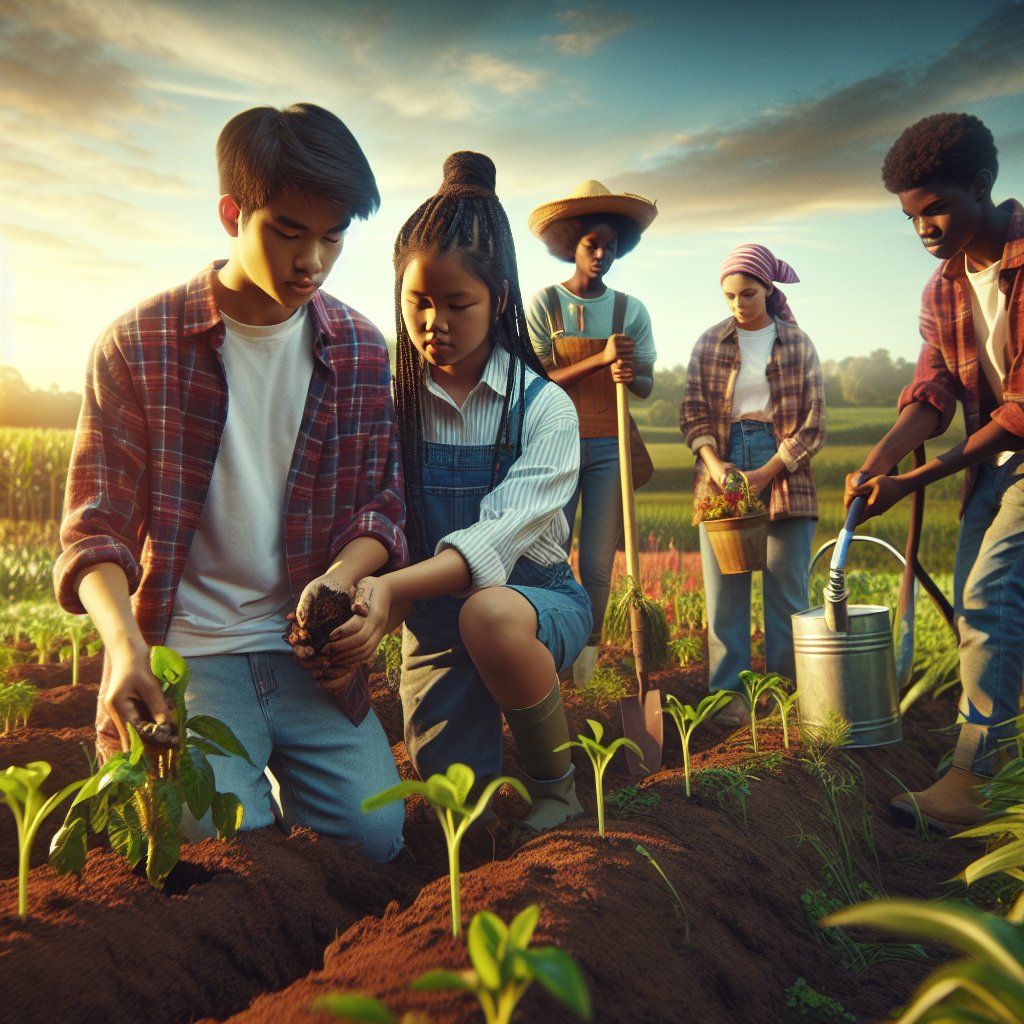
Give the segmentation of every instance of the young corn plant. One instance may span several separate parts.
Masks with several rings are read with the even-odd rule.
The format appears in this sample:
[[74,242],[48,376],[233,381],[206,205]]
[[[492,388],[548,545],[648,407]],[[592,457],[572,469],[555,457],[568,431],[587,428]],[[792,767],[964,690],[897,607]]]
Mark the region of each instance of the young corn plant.
[[66,615],[64,619],[66,636],[69,642],[67,648],[61,650],[60,659],[64,660],[65,649],[70,654],[72,665],[72,673],[71,686],[77,686],[79,679],[81,652],[86,639],[94,632],[94,627],[88,616]]
[[[462,991],[473,994],[477,999],[487,1024],[508,1024],[517,1005],[534,980],[584,1020],[592,1019],[592,1008],[588,990],[579,967],[569,955],[553,946],[529,948],[539,918],[540,908],[534,903],[516,916],[507,927],[494,913],[484,911],[475,915],[468,929],[467,947],[472,969],[456,972],[439,969],[422,974],[410,986],[413,991]],[[312,1009],[366,1024],[426,1024],[426,1017],[415,1013],[404,1014],[399,1021],[379,1000],[353,994],[330,994],[315,1000]]]
[[784,678],[776,673],[758,673],[748,670],[739,672],[739,679],[744,691],[751,718],[750,726],[754,753],[758,753],[757,724],[756,710],[759,699],[764,695],[777,693],[787,697],[788,693]]
[[771,698],[775,701],[782,724],[784,747],[787,751],[790,747],[789,726],[789,715],[799,699],[799,692],[795,690],[787,693],[783,688],[769,690]]
[[696,727],[723,707],[731,698],[730,691],[718,690],[708,695],[701,700],[696,708],[690,705],[684,705],[672,694],[666,695],[663,713],[671,717],[677,728],[681,739],[686,797],[691,797],[691,770],[690,743],[692,734]]
[[595,790],[599,835],[605,838],[605,826],[603,778],[608,765],[616,752],[623,747],[631,750],[641,759],[643,753],[635,742],[625,737],[619,737],[607,746],[600,745],[604,730],[603,724],[594,720],[586,719],[593,732],[592,738],[579,733],[577,741],[569,741],[554,749],[556,753],[574,747],[584,750],[593,765],[595,776]]
[[496,791],[504,784],[508,784],[530,803],[530,798],[522,782],[509,776],[500,776],[489,781],[473,804],[468,801],[476,781],[475,774],[469,766],[461,763],[451,764],[444,775],[434,774],[425,781],[406,780],[362,801],[362,811],[369,812],[411,795],[421,795],[435,812],[445,837],[448,853],[452,917],[452,934],[459,938],[462,932],[460,878],[460,850],[462,841],[470,826],[483,814]]
[[151,651],[151,670],[175,707],[174,724],[143,723],[138,731],[129,723],[130,749],[110,757],[79,791],[60,830],[51,843],[50,864],[60,873],[82,874],[86,858],[87,828],[106,833],[112,847],[134,867],[145,857],[146,877],[151,885],[158,888],[180,859],[180,825],[185,805],[197,821],[209,812],[220,839],[234,838],[243,821],[243,807],[235,794],[217,792],[209,756],[239,756],[252,763],[243,745],[225,724],[209,716],[187,716],[184,698],[190,674],[185,659],[169,648],[156,646]]
[[688,667],[699,663],[703,660],[704,652],[704,642],[701,636],[689,635],[669,641],[668,648],[674,656],[679,667]]
[[677,916],[683,921],[684,929],[684,941],[689,946],[691,937],[690,926],[688,915],[676,889],[656,860],[642,844],[638,844],[635,848],[636,853],[645,858],[652,867],[664,881],[672,896]]
[[18,836],[19,856],[18,916],[23,922],[28,916],[28,884],[31,849],[39,828],[48,815],[74,792],[85,784],[85,779],[71,783],[53,795],[45,797],[41,791],[42,784],[51,773],[51,765],[44,761],[34,761],[24,767],[10,766],[0,776],[0,792],[15,818]]
[[23,681],[0,685],[0,723],[2,727],[1,735],[5,735],[14,729],[26,727],[31,712],[36,702],[38,694],[38,687]]

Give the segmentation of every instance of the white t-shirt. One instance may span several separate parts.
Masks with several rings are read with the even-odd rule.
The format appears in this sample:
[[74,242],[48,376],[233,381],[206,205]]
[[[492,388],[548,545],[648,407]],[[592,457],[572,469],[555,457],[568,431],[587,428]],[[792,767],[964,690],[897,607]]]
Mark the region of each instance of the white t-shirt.
[[761,329],[750,331],[737,328],[737,333],[740,351],[740,369],[735,382],[732,401],[732,422],[746,419],[770,422],[772,418],[770,390],[766,373],[772,347],[777,337],[776,325],[772,323]]
[[167,644],[186,656],[290,650],[283,637],[293,602],[285,564],[283,511],[287,481],[313,367],[313,326],[305,305],[281,325],[247,326],[222,315],[227,330],[220,351],[227,380],[228,402],[227,417],[199,527],[191,545],[176,599]]

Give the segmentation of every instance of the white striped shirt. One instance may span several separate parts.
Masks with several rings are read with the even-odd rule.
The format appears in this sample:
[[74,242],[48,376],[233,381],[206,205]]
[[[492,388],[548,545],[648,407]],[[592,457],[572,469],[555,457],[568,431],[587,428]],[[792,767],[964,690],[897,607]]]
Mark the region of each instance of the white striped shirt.
[[[450,547],[460,551],[472,572],[473,588],[505,585],[517,560],[523,555],[542,566],[565,562],[568,527],[562,510],[574,491],[579,473],[579,426],[575,409],[564,390],[556,385],[544,385],[534,397],[523,423],[523,450],[501,483],[482,500],[479,520],[470,527],[447,534],[438,543],[435,553]],[[425,441],[447,444],[494,445],[500,421],[510,356],[502,347],[495,346],[478,385],[469,393],[461,408],[433,381],[426,366],[422,406]],[[525,381],[527,387],[537,375],[527,367]],[[514,402],[518,402],[518,374],[514,382]]]

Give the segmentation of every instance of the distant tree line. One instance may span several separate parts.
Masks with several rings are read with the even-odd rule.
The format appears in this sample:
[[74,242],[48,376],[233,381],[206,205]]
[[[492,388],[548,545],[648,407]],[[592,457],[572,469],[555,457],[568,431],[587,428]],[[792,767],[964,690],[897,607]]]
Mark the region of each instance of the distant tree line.
[[[895,406],[901,390],[913,379],[914,364],[902,358],[894,361],[886,349],[877,349],[866,356],[850,356],[839,361],[829,360],[822,364],[825,388],[826,406],[835,407]],[[652,426],[673,426],[678,423],[680,402],[685,388],[686,368],[680,364],[669,368],[655,367],[654,387],[650,397],[643,401],[632,399],[630,408],[636,411],[638,419]]]
[[[894,406],[902,388],[913,379],[914,364],[903,359],[893,360],[886,349],[877,349],[866,356],[851,356],[839,361],[829,360],[823,364],[826,402],[827,406]],[[55,427],[73,428],[76,424],[82,395],[59,390],[55,385],[47,391],[30,387],[13,367],[0,366],[0,426]],[[656,367],[654,386],[651,396],[642,402],[635,399],[630,403],[642,421],[652,426],[673,426],[678,423],[680,402],[685,388],[686,367],[678,365],[669,368]]]
[[0,366],[0,427],[13,427],[75,428],[82,400],[81,394],[62,391],[55,385],[47,390],[37,389],[29,386],[18,371],[9,366]]

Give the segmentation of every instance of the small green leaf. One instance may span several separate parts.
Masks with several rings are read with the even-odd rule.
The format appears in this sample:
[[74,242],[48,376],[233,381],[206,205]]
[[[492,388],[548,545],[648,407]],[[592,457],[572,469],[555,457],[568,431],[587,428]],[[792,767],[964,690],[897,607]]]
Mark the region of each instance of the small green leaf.
[[128,763],[133,766],[137,765],[143,760],[145,753],[145,748],[140,736],[131,722],[125,723],[130,737],[130,750],[128,756]]
[[123,857],[133,869],[143,857],[146,841],[137,814],[131,804],[127,803],[122,808],[110,808],[107,833],[112,849]]
[[442,808],[452,810],[461,810],[464,806],[463,801],[459,799],[459,794],[454,784],[445,776],[434,774],[425,781],[425,797],[436,808]]
[[330,994],[316,999],[312,1005],[314,1011],[327,1013],[365,1024],[395,1024],[396,1018],[379,1000],[364,996],[349,994]]
[[588,990],[579,967],[569,955],[554,947],[549,946],[527,951],[520,955],[527,959],[533,976],[549,993],[569,1006],[577,1015],[586,1020],[590,1020],[592,1016],[592,1008]]
[[470,992],[475,992],[472,973],[468,972],[457,973],[440,969],[436,969],[424,973],[413,981],[410,985],[410,989],[414,991],[447,991],[454,990]]
[[529,945],[539,920],[540,908],[538,904],[531,904],[517,915],[509,925],[509,941],[512,948],[517,949],[526,949]]
[[499,959],[501,947],[508,935],[508,930],[502,921],[493,913],[483,911],[475,915],[468,929],[467,948],[471,962],[485,988],[495,992],[502,987],[502,977],[501,964]]
[[234,839],[242,825],[244,815],[244,809],[242,803],[234,793],[214,793],[210,806],[211,818],[220,838],[225,839]]
[[186,729],[196,733],[200,736],[212,741],[230,753],[243,758],[249,763],[253,764],[245,748],[227,725],[217,719],[208,716],[198,715],[187,720]]
[[464,805],[467,800],[475,782],[475,773],[468,765],[457,762],[450,765],[446,772],[446,777],[454,788],[458,803]]
[[203,751],[191,745],[187,745],[181,749],[178,765],[178,774],[187,805],[192,814],[197,821],[203,817],[209,809],[215,789],[214,771]]
[[590,719],[585,720],[591,727],[593,733],[594,741],[599,744],[604,734],[604,727],[600,722]]
[[368,797],[362,802],[361,807],[364,813],[375,810],[413,794],[423,794],[425,790],[425,784],[418,781],[403,781],[381,792]]
[[151,649],[150,666],[152,673],[161,683],[170,684],[175,684],[183,680],[187,682],[190,672],[186,660],[179,653],[168,647],[157,645]]
[[83,818],[77,817],[61,827],[52,839],[49,854],[49,864],[60,874],[72,873],[79,877],[86,863],[86,824]]

